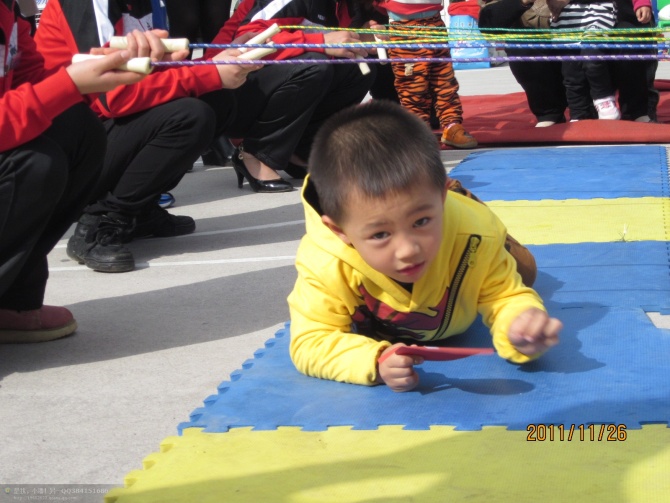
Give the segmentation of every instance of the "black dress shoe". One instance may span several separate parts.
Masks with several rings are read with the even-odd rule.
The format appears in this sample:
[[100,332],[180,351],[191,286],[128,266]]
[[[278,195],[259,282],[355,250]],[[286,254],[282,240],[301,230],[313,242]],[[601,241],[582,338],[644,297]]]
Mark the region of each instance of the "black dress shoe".
[[243,151],[240,145],[236,150],[232,158],[233,163],[233,167],[236,172],[238,180],[238,187],[242,188],[244,179],[246,178],[251,188],[255,192],[263,193],[284,192],[288,192],[293,190],[291,183],[281,178],[269,180],[260,180],[253,177],[249,172],[243,160]]

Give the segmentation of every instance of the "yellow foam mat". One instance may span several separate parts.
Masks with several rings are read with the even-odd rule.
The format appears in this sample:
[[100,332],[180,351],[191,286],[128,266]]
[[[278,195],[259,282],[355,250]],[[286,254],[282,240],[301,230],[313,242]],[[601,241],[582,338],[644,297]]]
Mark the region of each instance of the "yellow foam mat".
[[[663,425],[648,425],[637,431],[605,424],[601,441],[599,425],[583,428],[583,440],[577,424],[570,441],[568,426],[562,432],[554,426],[552,442],[548,427],[535,429],[535,441],[528,441],[528,431],[508,431],[502,427],[490,427],[477,431],[456,431],[451,427],[434,427],[425,431],[406,431],[400,426],[388,426],[372,431],[351,430],[347,427],[336,427],[320,432],[307,432],[290,426],[271,431],[253,431],[247,428],[233,429],[226,433],[209,434],[197,429],[186,429],[183,437],[169,437],[161,444],[161,452],[146,457],[143,470],[131,472],[126,478],[126,488],[113,489],[105,498],[106,503],[150,502],[341,503],[443,502],[456,501],[481,502],[666,502],[670,500],[670,429]],[[607,440],[613,433],[617,440]]]
[[664,198],[645,197],[643,198],[545,200],[537,201],[490,201],[486,202],[505,224],[510,234],[523,244],[547,244],[591,242],[637,241],[670,241],[670,199]]

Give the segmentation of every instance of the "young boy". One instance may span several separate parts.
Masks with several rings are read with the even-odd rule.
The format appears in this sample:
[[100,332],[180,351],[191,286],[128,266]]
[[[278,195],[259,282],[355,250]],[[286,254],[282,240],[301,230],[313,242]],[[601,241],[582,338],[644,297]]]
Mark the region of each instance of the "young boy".
[[298,279],[288,299],[291,315],[291,357],[299,371],[311,376],[366,385],[385,383],[396,391],[409,391],[419,383],[412,366],[423,362],[420,357],[393,354],[378,365],[378,359],[397,345],[426,344],[466,331],[480,312],[491,331],[498,355],[518,364],[535,358],[557,343],[561,322],[548,316],[537,293],[522,284],[513,258],[504,248],[506,230],[498,218],[483,204],[446,189],[447,179],[434,136],[420,119],[397,105],[383,100],[344,110],[326,123],[317,135],[309,162],[310,170],[303,192],[307,229],[296,256]]

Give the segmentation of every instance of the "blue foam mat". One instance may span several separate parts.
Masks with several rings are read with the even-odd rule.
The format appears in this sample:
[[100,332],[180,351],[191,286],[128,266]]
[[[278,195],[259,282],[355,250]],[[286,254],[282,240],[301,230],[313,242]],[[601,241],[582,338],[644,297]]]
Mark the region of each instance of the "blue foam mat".
[[[451,362],[427,362],[417,368],[422,383],[413,392],[395,393],[385,386],[366,387],[307,377],[295,371],[288,354],[289,337],[287,329],[281,330],[256,357],[245,364],[246,368],[232,376],[235,381],[221,383],[220,394],[207,398],[205,407],[194,411],[190,422],[181,424],[179,428],[202,427],[207,432],[224,432],[233,427],[253,426],[255,430],[275,429],[280,426],[300,426],[305,430],[322,431],[333,426],[352,426],[356,429],[375,429],[381,425],[404,425],[405,429],[427,429],[432,425],[450,425],[462,430],[477,430],[486,425],[506,425],[509,429],[524,430],[532,423],[576,425],[590,422],[624,424],[633,429],[649,423],[669,424],[670,418],[670,366],[666,363],[670,350],[670,331],[655,328],[643,311],[634,309],[583,308],[563,310],[558,314],[565,326],[562,343],[535,362],[522,366],[511,364],[495,355],[473,357]],[[474,338],[482,339],[483,325],[474,328]]]
[[534,287],[546,303],[552,303],[567,307],[574,305],[596,307],[641,307],[648,311],[665,311],[670,309],[670,245],[665,242],[630,242],[539,245],[529,247],[535,257],[538,267],[538,280]]
[[473,152],[449,174],[484,201],[499,200],[509,201],[516,200],[619,198],[626,197],[664,197],[669,195],[667,157],[665,147],[659,146],[615,146],[617,147],[535,148]]
[[[208,432],[223,432],[232,427],[250,426],[256,429],[274,429],[279,426],[300,426],[307,430],[323,430],[331,426],[345,425],[360,429],[374,429],[381,425],[401,424],[408,429],[425,429],[432,425],[452,425],[460,429],[475,430],[487,425],[505,425],[512,429],[524,429],[531,423],[578,424],[592,422],[618,423],[634,429],[645,423],[667,423],[670,419],[670,366],[670,331],[655,328],[639,305],[669,305],[668,258],[666,243],[642,242],[533,246],[541,270],[535,287],[545,297],[548,310],[564,322],[561,344],[536,361],[523,366],[511,364],[496,356],[478,356],[452,362],[427,362],[420,367],[421,386],[413,392],[398,394],[383,386],[369,388],[306,377],[296,371],[288,355],[289,333],[285,329],[238,372],[220,386],[219,393],[205,400],[205,407],[194,411],[190,422],[179,427],[202,427]],[[449,339],[449,345],[491,347],[489,332],[479,321],[465,334]],[[637,259],[642,265],[630,266]],[[627,273],[616,272],[623,267]]]

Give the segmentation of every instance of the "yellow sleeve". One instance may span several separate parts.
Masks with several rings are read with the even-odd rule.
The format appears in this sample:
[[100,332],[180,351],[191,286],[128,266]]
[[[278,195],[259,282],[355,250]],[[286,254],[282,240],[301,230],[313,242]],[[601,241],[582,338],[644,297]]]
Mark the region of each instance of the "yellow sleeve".
[[504,358],[515,363],[524,363],[537,358],[539,354],[531,357],[519,352],[511,343],[508,338],[509,329],[513,321],[524,311],[533,307],[546,311],[541,299],[537,293],[531,288],[524,286],[519,275],[516,270],[516,263],[512,256],[504,249],[502,240],[496,250],[492,251],[492,260],[489,272],[482,286],[478,303],[478,310],[482,315],[484,323],[489,327],[493,338],[493,343],[499,355]]
[[347,283],[351,278],[351,271],[344,271],[345,266],[334,259],[325,264],[319,264],[310,259],[310,265],[301,259],[301,255],[311,258],[309,253],[301,254],[299,249],[296,265],[298,272],[298,279],[288,299],[291,321],[291,333],[290,354],[294,364],[299,371],[310,376],[344,382],[365,385],[374,385],[377,377],[377,360],[381,352],[391,343],[377,341],[369,337],[351,332],[352,315],[357,305],[356,296]]

